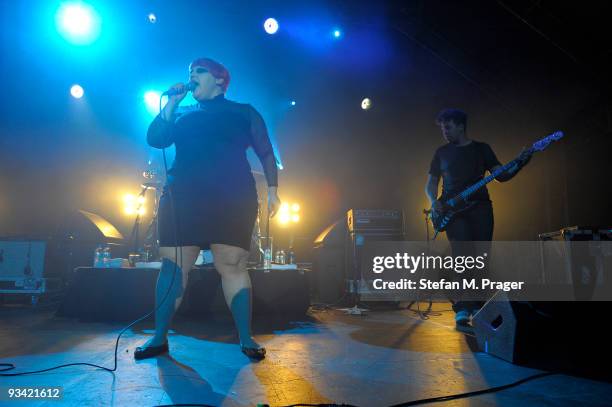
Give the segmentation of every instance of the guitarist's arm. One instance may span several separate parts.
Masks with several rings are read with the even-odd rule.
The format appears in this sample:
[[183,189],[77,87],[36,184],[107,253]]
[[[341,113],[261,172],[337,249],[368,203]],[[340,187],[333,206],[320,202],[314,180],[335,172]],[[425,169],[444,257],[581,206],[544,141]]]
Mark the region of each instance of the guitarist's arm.
[[[505,182],[509,181],[518,173],[518,169],[517,169],[513,166],[507,171],[503,172],[496,177],[495,180],[499,182]],[[500,165],[499,165],[492,168],[490,172],[493,172],[502,166]]]
[[439,210],[440,202],[436,199],[438,199],[438,193],[440,177],[436,177],[429,173],[425,189],[425,192],[431,204],[434,209]]
[[[500,182],[505,182],[510,180],[517,175],[520,170],[530,161],[532,154],[527,150],[523,150],[519,156],[517,160],[515,160],[515,164],[506,171],[498,175],[495,179]],[[496,165],[489,171],[493,172],[502,165]]]

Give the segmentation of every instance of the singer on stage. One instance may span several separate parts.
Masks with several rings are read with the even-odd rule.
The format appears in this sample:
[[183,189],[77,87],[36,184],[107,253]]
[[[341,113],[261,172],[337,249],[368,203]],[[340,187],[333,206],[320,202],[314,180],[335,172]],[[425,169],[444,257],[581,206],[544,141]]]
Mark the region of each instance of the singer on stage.
[[[263,118],[252,106],[227,100],[225,94],[230,81],[230,74],[224,66],[208,58],[200,58],[193,61],[189,68],[190,81],[188,85],[178,84],[171,88],[172,93],[165,107],[149,126],[147,140],[150,145],[160,149],[175,145],[176,157],[173,166],[168,172],[168,180],[159,204],[158,221],[162,265],[156,286],[156,334],[133,354],[136,359],[142,359],[168,352],[167,334],[171,320],[181,301],[186,288],[188,273],[194,264],[201,249],[211,249],[215,267],[220,274],[225,299],[232,313],[239,337],[242,352],[252,359],[265,358],[265,349],[255,342],[251,335],[251,282],[246,267],[252,232],[257,215],[258,203],[255,184],[246,155],[247,148],[252,146],[263,166],[268,186],[268,211],[273,217],[280,204],[277,192],[277,166]],[[198,104],[187,108],[178,107],[190,89]]]

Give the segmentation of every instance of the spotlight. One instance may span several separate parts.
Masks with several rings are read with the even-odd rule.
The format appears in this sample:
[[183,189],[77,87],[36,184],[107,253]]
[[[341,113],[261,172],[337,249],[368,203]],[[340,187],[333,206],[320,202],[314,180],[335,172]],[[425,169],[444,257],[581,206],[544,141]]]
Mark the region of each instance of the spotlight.
[[364,98],[361,103],[361,107],[363,110],[367,110],[371,108],[372,107],[372,103],[371,99],[367,98]]
[[284,212],[279,214],[279,221],[282,225],[286,225],[289,221],[290,220],[290,216],[288,213],[284,213]]
[[84,45],[89,44],[96,40],[99,34],[100,28],[100,21],[99,17],[95,11],[90,5],[81,2],[65,3],[60,7],[56,15],[56,24],[60,32],[66,39],[75,44],[80,45]]
[[296,223],[300,221],[300,217],[299,213],[300,209],[300,205],[297,203],[290,204],[286,203],[282,203],[279,212],[278,217],[278,221],[282,226],[286,226],[291,223]]
[[264,27],[265,31],[269,34],[274,34],[278,31],[279,27],[278,21],[273,18],[267,18],[264,23]]
[[155,24],[156,22],[156,15],[153,13],[151,13],[148,15],[148,19],[150,23]]
[[334,29],[332,33],[333,37],[336,39],[338,39],[342,37],[342,31],[338,29]]
[[137,213],[142,216],[146,213],[144,206],[145,201],[145,197],[141,195],[137,196],[137,197],[131,194],[127,194],[123,196],[124,204],[124,213],[127,215],[133,215]]
[[295,106],[296,105],[296,101],[294,100],[293,99],[290,103],[291,106]]
[[147,110],[150,114],[156,116],[159,112],[159,107],[160,109],[159,103],[161,95],[161,92],[153,90],[149,90],[144,93],[144,100]]
[[70,92],[73,97],[77,99],[78,99],[82,98],[84,94],[84,90],[83,89],[80,85],[76,84],[70,88]]

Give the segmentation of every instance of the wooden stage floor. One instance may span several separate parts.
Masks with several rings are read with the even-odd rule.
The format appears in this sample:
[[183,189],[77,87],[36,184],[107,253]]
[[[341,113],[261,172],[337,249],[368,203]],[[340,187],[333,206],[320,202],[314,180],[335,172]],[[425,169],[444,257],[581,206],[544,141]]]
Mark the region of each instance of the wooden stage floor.
[[[144,323],[125,333],[119,345],[118,368],[114,374],[88,367],[71,367],[34,375],[14,377],[0,377],[0,387],[19,386],[62,386],[64,392],[62,402],[0,402],[4,405],[69,406],[147,406],[191,403],[230,406],[247,406],[265,403],[276,406],[298,403],[344,403],[361,406],[387,406],[419,399],[477,390],[511,383],[539,371],[517,366],[475,350],[475,339],[455,331],[452,314],[447,303],[435,303],[434,310],[441,311],[422,321],[414,312],[407,310],[373,310],[365,316],[346,315],[336,310],[315,311],[298,321],[283,322],[258,319],[255,325],[256,338],[268,349],[268,357],[260,363],[251,363],[240,351],[231,321],[225,319],[177,318],[170,339],[171,355],[137,362],[133,358],[133,349],[144,342],[151,332],[152,323]],[[115,338],[123,326],[117,323],[84,323],[75,320],[55,317],[51,310],[5,307],[0,307],[0,362],[10,362],[18,367],[11,372],[40,369],[71,362],[88,362],[112,367]],[[434,404],[444,406],[545,406],[612,405],[612,384],[557,373],[498,393]]]

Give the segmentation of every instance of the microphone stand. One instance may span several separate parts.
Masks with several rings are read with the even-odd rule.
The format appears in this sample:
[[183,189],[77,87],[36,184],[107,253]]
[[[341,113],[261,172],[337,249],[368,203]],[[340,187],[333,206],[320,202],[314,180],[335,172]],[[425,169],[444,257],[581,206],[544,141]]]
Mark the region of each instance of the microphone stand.
[[159,198],[159,185],[154,186],[143,184],[143,187],[146,186],[151,189],[155,190],[152,218],[145,232],[143,243],[142,242],[143,253],[146,257],[140,261],[148,261],[157,260],[159,256],[159,249],[157,231],[157,223]]
[[[140,213],[140,210],[142,206],[142,202],[139,202],[136,211],[137,215],[134,223],[130,237],[130,241],[134,243],[133,244],[134,253],[138,253],[139,245],[138,247],[139,239]],[[144,196],[146,192],[149,187],[145,185],[141,191],[138,195],[136,199]]]
[[[270,257],[273,257],[273,254],[271,252],[272,246],[271,248],[270,233],[270,214],[269,205],[266,212],[266,243],[267,247],[264,250],[264,268],[265,266],[266,259],[265,258],[268,252],[270,253]],[[270,263],[270,267],[271,269],[271,265]]]
[[[429,295],[428,302],[429,302],[428,307],[426,311],[421,311],[420,306],[420,289],[421,288],[417,287],[416,294],[417,296],[416,301],[411,301],[407,308],[410,309],[412,305],[416,302],[417,308],[416,312],[420,318],[424,320],[429,318],[428,314],[432,311],[433,300],[431,292]],[[430,244],[429,223],[429,217],[431,210],[427,209],[423,209],[424,218],[425,222],[426,230],[426,237],[427,247],[426,245],[427,256],[429,256],[431,252]],[[421,276],[422,276],[423,271],[422,269]]]

